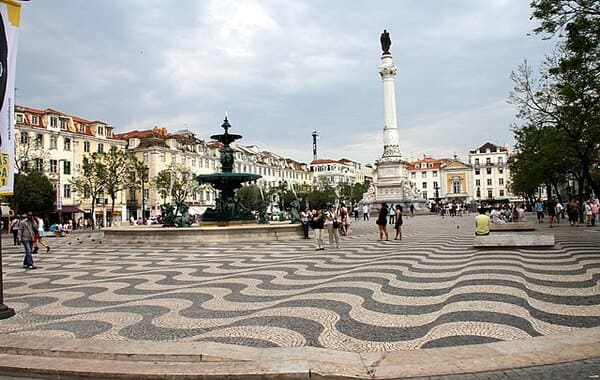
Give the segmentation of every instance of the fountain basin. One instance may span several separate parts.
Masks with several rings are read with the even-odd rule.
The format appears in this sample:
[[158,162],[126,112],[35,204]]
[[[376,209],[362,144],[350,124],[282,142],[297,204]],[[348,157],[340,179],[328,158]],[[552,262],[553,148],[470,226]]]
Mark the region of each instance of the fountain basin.
[[128,244],[142,244],[146,246],[157,245],[176,245],[180,246],[213,243],[220,243],[224,244],[231,243],[265,241],[285,241],[303,239],[303,233],[301,224],[288,224],[231,224],[226,227],[212,226],[195,226],[184,228],[164,228],[159,225],[110,227],[103,229],[105,240]]

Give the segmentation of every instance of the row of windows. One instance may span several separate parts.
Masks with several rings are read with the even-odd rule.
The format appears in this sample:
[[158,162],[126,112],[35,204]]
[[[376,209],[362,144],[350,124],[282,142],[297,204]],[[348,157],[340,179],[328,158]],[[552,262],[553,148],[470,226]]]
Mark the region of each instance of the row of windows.
[[[506,183],[504,183],[504,178],[499,178],[498,181],[498,185],[502,186]],[[493,182],[491,178],[488,178],[486,183],[487,183],[488,186],[492,186],[493,184]],[[481,182],[480,179],[476,179],[475,184],[477,186],[481,186]]]
[[[427,171],[422,171],[421,174],[421,178],[427,178]],[[432,171],[432,177],[436,178],[438,175],[438,171],[436,170],[437,171]],[[411,172],[411,179],[416,179],[416,172]]]
[[[489,199],[494,199],[493,190],[489,189],[488,191],[487,189],[487,198]],[[498,193],[499,198],[500,197],[504,197],[505,195],[505,191],[502,189],[500,189]],[[476,196],[479,200],[481,197],[481,193],[480,189],[477,189],[476,194]]]
[[[40,134],[36,134],[34,142],[37,148],[44,148],[44,135]],[[54,150],[58,149],[58,136],[51,135],[49,141],[49,149]],[[71,151],[72,145],[72,138],[63,137],[63,151]],[[29,134],[26,132],[22,132],[20,135],[20,143],[24,145],[29,143]],[[91,142],[87,140],[83,142],[83,151],[88,154],[91,150]],[[97,152],[104,152],[104,143],[97,143]]]
[[[492,173],[492,168],[488,167],[487,169],[486,167],[486,174],[491,175]],[[501,174],[505,173],[504,172],[504,168],[499,167],[498,169],[498,173]],[[481,170],[478,168],[476,168],[475,171],[475,175],[479,175],[481,174]]]
[[[501,166],[504,162],[502,155],[497,158],[497,163]],[[491,157],[487,157],[486,160],[486,165],[491,165],[492,163],[492,159]],[[479,165],[480,163],[480,159],[476,157],[474,161],[475,165]]]

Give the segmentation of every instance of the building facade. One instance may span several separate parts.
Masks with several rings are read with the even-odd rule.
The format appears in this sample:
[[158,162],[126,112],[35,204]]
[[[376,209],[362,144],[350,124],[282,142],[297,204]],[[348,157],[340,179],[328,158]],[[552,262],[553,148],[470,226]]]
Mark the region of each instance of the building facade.
[[430,202],[435,201],[443,196],[444,191],[441,173],[441,167],[449,159],[438,159],[426,156],[425,155],[422,159],[410,162],[408,165],[409,179],[413,183],[420,198]]
[[[81,175],[79,169],[85,155],[90,153],[109,151],[113,145],[122,150],[127,143],[115,137],[113,126],[101,121],[91,121],[51,109],[43,110],[15,105],[15,130],[16,134],[15,155],[15,165],[17,170],[36,169],[44,173],[54,184],[57,190],[56,213],[58,218],[65,222],[70,219],[74,221],[84,217],[91,217],[91,199],[85,195],[74,192],[71,183],[72,178]],[[105,199],[102,195],[98,207],[95,218],[106,216]],[[122,198],[122,193],[117,195]]]
[[473,183],[471,189],[474,199],[478,202],[484,201],[489,203],[500,202],[507,202],[515,198],[509,191],[508,187],[510,175],[509,163],[510,152],[507,146],[500,146],[487,142],[478,148],[469,152],[469,164],[472,168]]

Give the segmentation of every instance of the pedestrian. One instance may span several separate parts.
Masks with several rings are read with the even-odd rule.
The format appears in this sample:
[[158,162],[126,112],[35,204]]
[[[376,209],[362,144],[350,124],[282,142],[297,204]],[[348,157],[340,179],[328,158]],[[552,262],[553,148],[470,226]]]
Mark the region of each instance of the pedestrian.
[[554,227],[554,224],[557,224],[556,217],[556,202],[554,198],[552,198],[548,200],[547,207],[547,211],[549,219],[549,227],[552,228]]
[[357,222],[359,221],[359,212],[358,207],[356,204],[353,208],[354,219],[356,223]]
[[365,221],[369,221],[369,206],[366,204],[364,204],[362,210],[363,208],[363,220]]
[[568,212],[568,218],[571,226],[574,226],[579,227],[579,201],[573,198],[569,204],[568,205],[567,214]]
[[415,208],[414,204],[411,204],[409,208],[410,210],[411,217],[413,217],[415,214]]
[[402,240],[401,225],[402,227],[403,221],[403,210],[402,206],[398,204],[395,209],[395,226],[396,234],[394,239],[397,240]]
[[323,242],[324,217],[322,208],[317,210],[313,210],[312,215],[311,227],[312,227],[315,233],[315,238],[316,250],[324,250]]
[[311,214],[309,209],[305,206],[302,210],[300,215],[302,224],[303,230],[304,239],[309,239],[309,223],[311,218]]
[[43,241],[43,237],[45,236],[44,229],[44,222],[42,218],[36,217],[35,218],[34,217],[35,221],[36,221],[38,226],[36,236],[34,242],[34,248],[33,253],[37,253],[38,251],[39,245],[43,245],[46,249],[46,253],[49,253],[51,248]]
[[326,216],[325,223],[325,228],[327,228],[329,240],[330,247],[333,248],[335,242],[335,247],[339,249],[339,236],[338,232],[339,226],[339,221],[333,205],[329,205],[327,211],[325,215]]
[[540,199],[538,198],[534,205],[538,221],[538,223],[543,223],[544,221],[544,206]]
[[18,235],[18,231],[19,227],[21,221],[19,217],[15,217],[11,222],[11,231],[13,235],[13,245],[19,245]]
[[560,222],[561,217],[564,218],[564,208],[561,202],[560,203],[560,199],[557,198],[555,204],[554,209],[555,207],[556,222],[557,226]]
[[376,222],[378,226],[379,232],[379,241],[383,241],[384,235],[386,242],[388,239],[387,226],[388,208],[387,204],[385,202],[381,204]]
[[478,209],[479,213],[480,214],[475,217],[475,235],[478,236],[482,236],[489,235],[490,231],[489,229],[490,223],[490,219],[486,214],[486,210],[482,207]]
[[344,236],[348,235],[348,229],[350,222],[348,211],[344,203],[342,203],[340,209],[340,234]]
[[33,213],[29,211],[25,220],[21,221],[18,231],[18,240],[23,244],[25,251],[25,255],[23,263],[23,267],[27,269],[35,269],[32,253],[33,247],[33,243],[36,232],[38,228],[36,221],[34,220]]
[[592,201],[591,199],[587,201],[584,206],[585,208],[586,222],[586,226],[593,226],[593,214],[592,205]]
[[389,220],[389,224],[392,224],[392,226],[395,222],[395,209],[392,203],[389,207],[389,214],[388,212]]

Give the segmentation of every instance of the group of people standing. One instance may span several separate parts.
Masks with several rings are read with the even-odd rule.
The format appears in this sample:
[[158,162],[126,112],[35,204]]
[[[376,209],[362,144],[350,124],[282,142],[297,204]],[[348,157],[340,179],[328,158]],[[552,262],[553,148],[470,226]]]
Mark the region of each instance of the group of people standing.
[[348,235],[350,222],[348,210],[343,203],[337,211],[333,205],[329,205],[325,208],[313,209],[312,211],[305,207],[301,212],[301,218],[305,240],[309,238],[309,227],[312,228],[315,234],[315,240],[316,250],[325,250],[323,239],[324,229],[326,229],[329,237],[329,244],[331,248],[339,248],[340,235]]
[[560,218],[565,218],[565,213],[570,225],[578,227],[580,213],[584,213],[587,226],[594,226],[600,223],[600,205],[598,199],[589,199],[583,203],[583,208],[578,199],[572,199],[563,206],[559,198],[552,198],[543,203],[539,198],[535,203],[534,207],[537,217],[538,223],[544,223],[544,218],[547,213],[550,227],[560,224]]
[[376,223],[378,225],[379,233],[379,240],[389,240],[387,231],[388,217],[389,215],[389,223],[394,225],[394,228],[396,232],[394,240],[401,240],[402,236],[401,227],[403,223],[403,207],[399,204],[394,207],[388,207],[387,203],[383,202],[380,206]]

